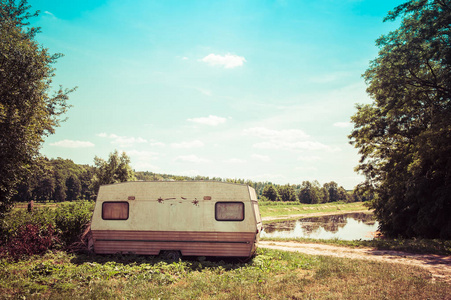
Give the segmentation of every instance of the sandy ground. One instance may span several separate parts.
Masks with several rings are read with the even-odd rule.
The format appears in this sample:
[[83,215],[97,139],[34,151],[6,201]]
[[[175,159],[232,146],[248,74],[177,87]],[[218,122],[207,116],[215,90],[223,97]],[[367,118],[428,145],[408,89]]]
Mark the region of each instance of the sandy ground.
[[378,250],[371,248],[351,248],[320,244],[316,244],[292,242],[260,241],[258,247],[303,253],[311,255],[321,255],[346,258],[369,260],[399,264],[404,264],[424,268],[431,273],[434,279],[443,280],[451,283],[451,256],[414,254],[398,251]]

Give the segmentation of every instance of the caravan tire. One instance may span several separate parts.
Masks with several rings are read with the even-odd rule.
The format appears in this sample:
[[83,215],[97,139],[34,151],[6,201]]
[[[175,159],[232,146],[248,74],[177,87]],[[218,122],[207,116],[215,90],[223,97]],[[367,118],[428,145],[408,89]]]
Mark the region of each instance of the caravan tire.
[[180,252],[181,251],[175,250],[165,250],[167,251],[162,251],[162,253],[160,255],[163,259],[171,261],[178,261],[182,256]]

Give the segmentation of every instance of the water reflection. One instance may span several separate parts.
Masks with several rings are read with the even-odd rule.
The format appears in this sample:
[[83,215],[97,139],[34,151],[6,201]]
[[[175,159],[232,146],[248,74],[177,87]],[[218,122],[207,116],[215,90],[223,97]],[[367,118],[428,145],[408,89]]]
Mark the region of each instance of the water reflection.
[[372,239],[378,227],[378,223],[372,214],[364,213],[348,213],[346,214],[303,218],[303,219],[278,222],[264,225],[261,235],[263,237],[298,238],[330,239],[337,238],[343,240],[353,240],[358,239],[367,240]]

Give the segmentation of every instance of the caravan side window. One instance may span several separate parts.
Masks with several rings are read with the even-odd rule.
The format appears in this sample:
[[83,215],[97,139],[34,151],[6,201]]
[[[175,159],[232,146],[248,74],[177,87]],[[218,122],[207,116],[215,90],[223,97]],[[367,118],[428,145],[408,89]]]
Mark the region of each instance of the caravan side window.
[[107,220],[127,220],[129,217],[129,203],[127,202],[103,202],[102,207],[102,219]]
[[217,221],[243,221],[244,219],[244,203],[242,202],[217,202],[215,205],[215,217]]

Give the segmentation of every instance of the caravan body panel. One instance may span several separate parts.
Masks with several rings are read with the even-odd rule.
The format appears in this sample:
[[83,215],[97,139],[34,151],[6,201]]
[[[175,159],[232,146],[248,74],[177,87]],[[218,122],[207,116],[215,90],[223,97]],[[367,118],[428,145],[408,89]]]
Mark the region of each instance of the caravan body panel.
[[255,252],[262,224],[255,190],[246,185],[204,181],[187,181],[185,182],[130,182],[101,186],[94,211],[91,227],[95,252],[109,254],[117,252],[155,255],[164,250],[176,250],[187,256],[230,256],[249,257]]

